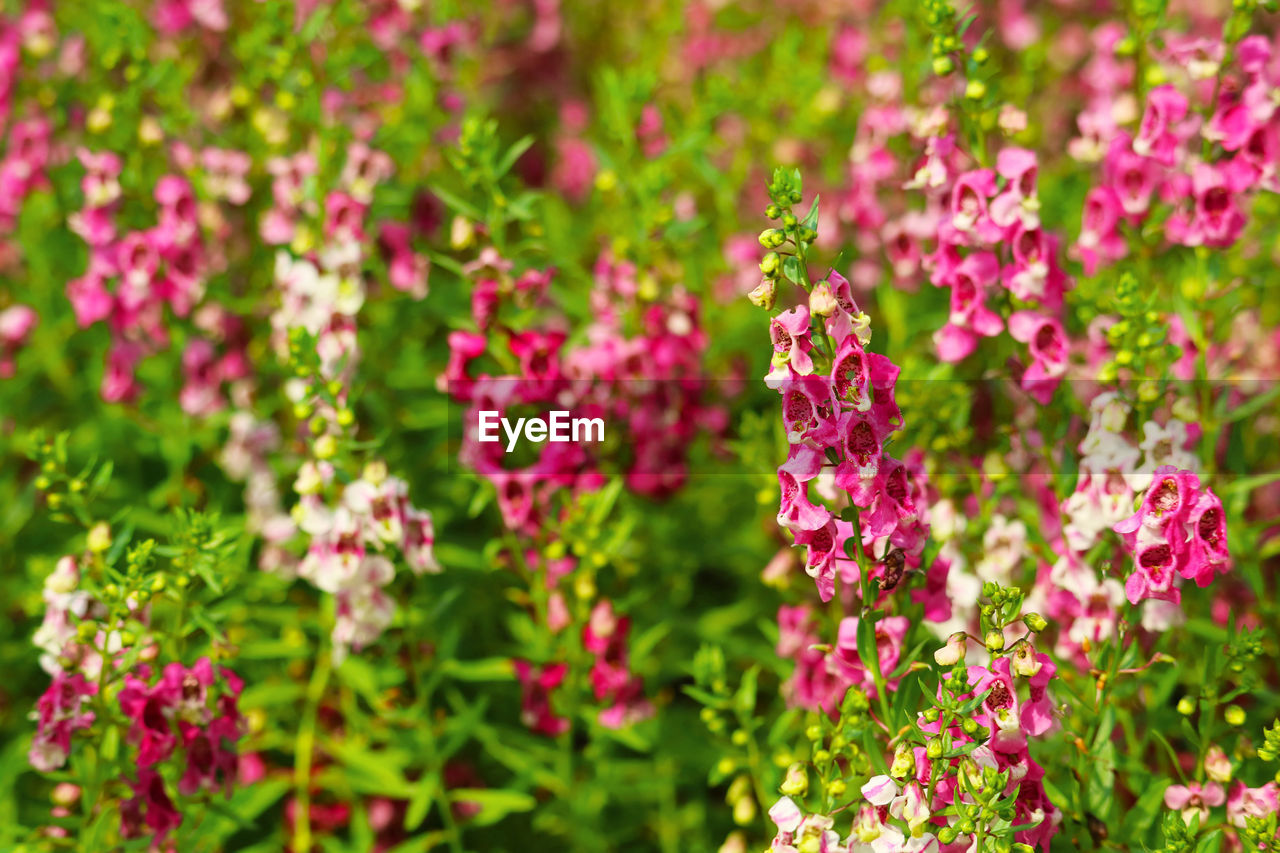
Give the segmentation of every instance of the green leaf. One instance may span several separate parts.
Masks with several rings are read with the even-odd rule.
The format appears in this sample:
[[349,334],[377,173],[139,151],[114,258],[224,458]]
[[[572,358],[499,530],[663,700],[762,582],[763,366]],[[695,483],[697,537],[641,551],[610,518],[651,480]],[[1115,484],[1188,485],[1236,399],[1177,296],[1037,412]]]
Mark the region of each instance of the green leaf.
[[759,669],[759,665],[754,665],[745,672],[734,698],[735,705],[739,713],[744,716],[749,716],[755,708]]
[[472,682],[495,681],[511,681],[514,677],[514,670],[510,659],[505,657],[493,657],[489,658],[467,660],[451,659],[441,662],[440,666],[448,675],[457,680]]
[[1162,808],[1164,792],[1171,785],[1171,780],[1152,776],[1144,786],[1144,791],[1133,806],[1128,811],[1124,818],[1124,836],[1130,839],[1144,838],[1153,825]]
[[484,826],[499,822],[509,814],[530,811],[537,805],[536,799],[527,793],[509,790],[455,788],[449,791],[450,801],[456,803],[468,802],[480,805],[480,812],[470,820],[473,825]]
[[511,146],[497,165],[495,177],[501,178],[511,169],[521,156],[531,147],[535,140],[532,135],[526,135]]
[[404,820],[404,826],[411,831],[418,827],[426,817],[438,790],[437,776],[433,774],[426,774],[417,784],[417,789],[409,801]]
[[1196,853],[1217,853],[1221,848],[1224,836],[1223,829],[1216,829],[1201,840],[1196,848]]
[[809,211],[801,222],[803,226],[816,229],[816,226],[819,214],[819,200],[820,196],[815,195]]
[[795,255],[789,255],[784,257],[782,265],[782,271],[787,280],[798,285],[807,280],[806,274],[800,261]]

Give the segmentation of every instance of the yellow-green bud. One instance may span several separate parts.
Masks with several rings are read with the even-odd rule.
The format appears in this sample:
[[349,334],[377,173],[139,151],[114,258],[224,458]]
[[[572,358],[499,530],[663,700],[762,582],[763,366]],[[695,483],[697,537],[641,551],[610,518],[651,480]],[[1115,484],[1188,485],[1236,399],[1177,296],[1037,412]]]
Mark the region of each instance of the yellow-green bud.
[[809,783],[806,770],[802,764],[794,763],[789,767],[785,777],[779,789],[784,795],[791,797],[803,797],[808,791]]
[[323,460],[333,458],[337,452],[337,442],[333,435],[326,434],[318,438],[315,443],[314,452],[316,457]]
[[105,522],[98,522],[91,527],[88,533],[86,544],[88,550],[94,553],[103,553],[111,547],[112,539],[109,525]]

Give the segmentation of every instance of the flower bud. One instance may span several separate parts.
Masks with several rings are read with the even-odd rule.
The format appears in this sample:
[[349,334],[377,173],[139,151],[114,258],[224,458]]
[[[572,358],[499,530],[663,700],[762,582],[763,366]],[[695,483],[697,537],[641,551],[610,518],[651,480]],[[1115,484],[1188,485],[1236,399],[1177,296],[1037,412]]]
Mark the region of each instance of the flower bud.
[[63,782],[56,785],[52,793],[52,801],[57,805],[69,808],[77,802],[81,793],[80,787],[72,783],[67,782]]
[[1030,678],[1039,673],[1042,667],[1042,663],[1036,656],[1034,647],[1029,642],[1021,641],[1014,646],[1012,658],[1012,670],[1018,676]]
[[904,778],[911,770],[915,764],[914,755],[912,749],[903,743],[899,743],[895,751],[894,759],[890,768],[890,775],[895,778]]
[[779,789],[784,795],[792,797],[804,797],[808,790],[809,782],[804,766],[800,763],[794,763],[789,767],[784,780]]
[[1023,616],[1023,624],[1030,630],[1037,633],[1044,631],[1047,627],[1048,623],[1039,613],[1028,613]]
[[475,226],[466,218],[460,215],[452,219],[450,230],[450,245],[455,250],[462,250],[468,248],[474,240],[475,234]]
[[1005,639],[1002,631],[993,630],[988,632],[985,638],[985,645],[988,651],[994,653],[1003,650],[1005,646]]
[[928,741],[926,748],[926,755],[932,760],[937,760],[941,758],[943,753],[943,744],[940,738],[934,738]]
[[1232,768],[1231,763],[1224,750],[1215,745],[1210,747],[1205,756],[1204,765],[1206,773],[1210,780],[1221,783],[1227,783],[1231,781],[1232,775]]
[[785,233],[779,229],[770,228],[762,231],[758,238],[759,243],[766,249],[774,249],[782,246],[786,240]]
[[317,458],[322,459],[329,459],[335,456],[337,452],[337,442],[333,435],[327,434],[318,438],[315,443],[314,452]]
[[817,283],[810,294],[809,305],[810,313],[815,316],[828,317],[836,313],[839,307],[828,281],[824,280]]
[[771,279],[766,278],[755,288],[748,294],[748,298],[755,306],[770,310],[773,308],[776,297],[776,287],[775,282]]
[[774,276],[778,270],[781,262],[780,257],[777,252],[769,252],[762,260],[759,265],[761,272],[767,276]]
[[1184,716],[1189,716],[1195,712],[1195,702],[1189,697],[1184,696],[1179,701],[1177,705],[1177,711]]
[[935,652],[934,657],[936,663],[943,667],[953,666],[962,661],[965,655],[967,642],[965,632],[955,632],[949,637],[945,646]]
[[94,553],[100,553],[104,552],[110,548],[112,543],[110,528],[106,522],[98,522],[90,528],[87,537],[86,546],[88,550]]
[[1227,723],[1232,726],[1240,726],[1245,723],[1246,717],[1244,710],[1239,705],[1231,705],[1225,710],[1224,717]]

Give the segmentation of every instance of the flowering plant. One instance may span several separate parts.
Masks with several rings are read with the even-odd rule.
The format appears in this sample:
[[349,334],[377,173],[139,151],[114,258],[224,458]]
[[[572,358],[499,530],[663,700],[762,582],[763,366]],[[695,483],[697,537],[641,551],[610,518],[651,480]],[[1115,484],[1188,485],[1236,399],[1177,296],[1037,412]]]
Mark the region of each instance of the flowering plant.
[[1280,302],[1267,295],[1280,248],[1280,23],[1272,0],[753,2],[84,0],[0,2],[0,573],[0,849],[17,851],[686,850],[864,853],[1114,850],[1280,852],[1280,420]]

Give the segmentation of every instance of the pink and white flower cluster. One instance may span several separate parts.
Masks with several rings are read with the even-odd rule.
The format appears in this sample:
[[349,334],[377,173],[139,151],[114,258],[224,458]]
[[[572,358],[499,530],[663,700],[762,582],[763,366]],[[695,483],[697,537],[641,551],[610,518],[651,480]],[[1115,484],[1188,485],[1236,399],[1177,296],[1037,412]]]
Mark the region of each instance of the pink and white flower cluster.
[[441,571],[433,553],[434,529],[431,515],[411,505],[406,482],[387,473],[384,463],[369,463],[361,478],[339,488],[335,486],[335,471],[330,463],[309,461],[303,464],[294,487],[301,497],[293,512],[300,530],[310,537],[307,551],[297,567],[297,574],[336,598],[336,620],[332,635],[334,661],[341,662],[351,649],[358,650],[375,641],[392,622],[396,602],[384,591],[397,574],[393,556],[399,553],[415,575]]

